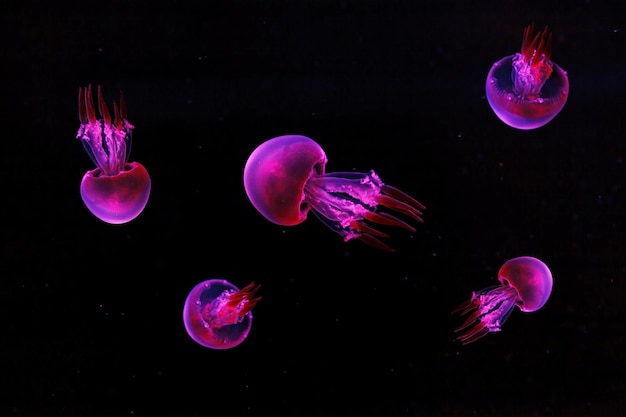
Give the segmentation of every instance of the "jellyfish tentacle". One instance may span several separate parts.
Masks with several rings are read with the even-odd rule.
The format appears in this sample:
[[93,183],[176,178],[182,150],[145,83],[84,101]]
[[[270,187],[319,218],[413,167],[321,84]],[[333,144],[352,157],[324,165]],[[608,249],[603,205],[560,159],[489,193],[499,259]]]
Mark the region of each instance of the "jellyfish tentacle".
[[472,299],[466,301],[454,309],[451,313],[452,314],[460,312],[461,316],[466,314],[470,311],[475,308],[476,302]]
[[470,331],[456,338],[464,345],[466,345],[475,341],[485,336],[489,333],[489,329],[481,323],[475,327]]
[[481,314],[480,311],[477,310],[468,317],[467,318],[464,323],[459,326],[454,332],[458,332],[474,324],[479,318]]
[[84,91],[84,99],[85,111],[87,118],[88,123],[96,123],[97,119],[93,102],[92,87],[90,83]]
[[423,222],[423,220],[421,217],[422,212],[418,210],[414,207],[409,204],[396,199],[388,195],[382,194],[375,197],[377,203],[386,207],[400,212],[416,220],[416,221]]
[[375,223],[392,226],[396,226],[401,227],[412,232],[416,232],[416,229],[405,222],[387,213],[381,212],[369,212],[365,214],[365,219]]
[[390,196],[396,199],[404,202],[421,210],[427,209],[425,208],[427,207],[417,200],[406,193],[397,188],[396,187],[384,184],[381,188],[381,192]]
[[535,55],[533,57],[531,65],[537,65],[540,61],[542,57],[549,61],[551,53],[552,37],[552,33],[548,31],[548,26],[545,26],[544,31],[540,34],[540,38],[537,43]]
[[[455,329],[455,332],[459,332],[475,324],[481,317],[480,302],[478,298],[476,293],[474,293],[471,299],[463,303],[453,310],[452,313],[458,313],[462,316],[470,314],[460,326]],[[460,337],[464,338],[468,335],[472,334],[482,323],[478,323],[474,329],[470,330]]]
[[260,289],[260,285],[256,285],[253,281],[245,287],[237,291],[230,296],[230,300],[236,302],[241,301],[245,299],[249,299],[254,296],[259,289]]
[[245,301],[245,305],[242,306],[240,313],[241,315],[245,315],[249,311],[263,298],[261,296],[253,298],[260,289],[261,285],[256,285],[253,281],[246,286],[242,289],[229,296],[227,304],[230,307],[237,307],[241,303]]
[[527,62],[531,59],[534,52],[539,41],[541,34],[539,33],[533,36],[534,28],[534,22],[525,27],[522,41],[521,52],[523,56],[525,61]]
[[355,220],[350,223],[350,227],[356,231],[362,232],[364,233],[368,233],[374,236],[385,238],[390,238],[389,234],[380,231],[360,221]]
[[256,285],[254,281],[253,281],[246,285],[245,287],[238,291],[238,293],[244,294],[250,297],[254,295],[261,288],[261,284]]
[[107,125],[111,124],[111,118],[110,113],[102,94],[101,87],[102,86],[98,85],[98,102],[99,112],[102,117]]
[[395,250],[374,236],[367,233],[363,233],[359,235],[359,240],[368,245],[383,251],[388,252],[395,252]]
[[217,329],[226,326],[236,324],[241,322],[249,311],[260,301],[261,297],[252,298],[261,286],[256,286],[253,281],[244,288],[239,290],[227,290],[204,307],[203,312],[203,316],[207,321],[211,323],[212,327]]
[[78,100],[79,117],[79,121],[83,124],[89,123],[88,122],[88,118],[85,100],[85,92],[82,87],[79,87]]
[[452,314],[457,313],[458,313],[462,316],[463,316],[469,313],[473,310],[480,308],[480,303],[473,295],[472,298],[462,304],[453,310],[452,309]]
[[534,23],[530,23],[524,30],[521,50],[521,54],[526,62],[536,66],[540,61],[543,54],[546,60],[549,60],[551,55],[552,35],[547,25],[544,28],[542,32],[539,32],[533,36],[534,28]]
[[116,102],[114,101],[113,100],[114,119],[114,123],[115,127],[119,130],[122,130],[123,128],[122,118],[121,117],[119,108]]
[[240,314],[243,315],[247,314],[250,310],[251,311],[262,298],[263,297],[258,297],[248,301],[241,309]]

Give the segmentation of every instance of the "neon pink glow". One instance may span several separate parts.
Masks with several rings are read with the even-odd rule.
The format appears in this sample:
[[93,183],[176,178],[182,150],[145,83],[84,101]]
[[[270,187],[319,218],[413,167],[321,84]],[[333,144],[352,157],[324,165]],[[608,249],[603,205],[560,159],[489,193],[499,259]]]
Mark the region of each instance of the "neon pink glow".
[[243,342],[249,334],[253,317],[251,311],[262,297],[254,297],[261,286],[252,282],[241,290],[229,282],[223,279],[212,279],[200,283],[193,288],[186,299],[183,311],[183,320],[186,331],[193,340],[204,347],[220,350],[232,348]]
[[453,312],[463,315],[470,314],[465,321],[455,332],[465,331],[456,338],[465,345],[481,338],[490,332],[499,332],[516,305],[522,312],[534,312],[543,307],[551,294],[553,283],[552,275],[545,263],[533,257],[524,256],[511,259],[503,264],[499,271],[498,276],[501,285],[486,288],[480,291],[473,293],[471,299],[457,307]]
[[127,119],[127,110],[124,96],[121,92],[119,108],[113,101],[114,117],[112,124],[110,112],[103,98],[100,85],[98,88],[98,106],[101,119],[97,119],[94,105],[91,84],[86,88],[79,88],[78,102],[80,125],[77,136],[82,142],[88,154],[97,167],[89,171],[83,176],[80,187],[81,196],[88,209],[98,218],[110,224],[121,224],[131,221],[143,211],[149,198],[151,183],[147,170],[139,162],[128,162],[131,147],[133,126]]
[[503,58],[495,63],[491,68],[488,74],[486,84],[486,97],[493,111],[506,124],[517,129],[528,130],[538,128],[545,125],[559,113],[566,103],[569,91],[569,84],[567,73],[555,63],[550,61],[552,42],[552,35],[546,26],[542,33],[533,34],[535,25],[531,24],[525,28],[522,44],[521,52]]
[[322,148],[310,138],[298,135],[287,135],[271,139],[258,146],[249,157],[244,170],[244,186],[251,203],[267,220],[282,226],[293,226],[303,222],[310,211],[329,228],[343,237],[345,241],[356,239],[382,250],[389,251],[395,250],[380,240],[390,235],[375,228],[370,224],[378,224],[400,227],[415,233],[415,228],[404,221],[388,213],[378,211],[383,207],[399,212],[419,222],[423,221],[421,217],[424,205],[395,187],[385,185],[373,170],[368,173],[354,172],[325,173],[327,158]]

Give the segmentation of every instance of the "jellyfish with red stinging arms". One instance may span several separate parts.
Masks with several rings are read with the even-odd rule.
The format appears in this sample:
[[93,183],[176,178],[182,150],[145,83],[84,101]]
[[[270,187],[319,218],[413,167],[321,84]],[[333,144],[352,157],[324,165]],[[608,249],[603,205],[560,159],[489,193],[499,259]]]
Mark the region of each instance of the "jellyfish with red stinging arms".
[[552,48],[552,34],[546,26],[542,32],[534,33],[534,23],[525,28],[520,52],[505,57],[493,64],[488,74],[486,82],[486,97],[491,108],[501,121],[512,127],[523,130],[528,130],[538,128],[550,122],[563,108],[567,100],[569,92],[569,83],[567,74],[561,67],[551,60]]
[[391,237],[388,233],[380,230],[377,225],[401,227],[411,232],[417,231],[412,225],[382,209],[394,211],[421,223],[424,205],[404,192],[383,182],[373,170],[368,172],[325,172],[327,157],[320,145],[310,138],[299,135],[284,135],[268,140],[257,147],[248,158],[244,171],[244,186],[251,203],[267,220],[282,226],[292,226],[302,223],[310,212],[332,230],[342,236],[345,241],[356,239],[379,249],[391,252],[395,250],[380,239]]
[[551,294],[553,283],[552,275],[546,264],[536,258],[528,256],[523,256],[511,259],[503,264],[498,273],[498,279],[502,285],[489,287],[473,293],[471,299],[458,306],[452,313],[459,313],[463,315],[468,315],[464,323],[454,331],[460,335],[456,338],[464,345],[471,343],[485,336],[491,332],[499,332],[501,328],[516,306],[523,312],[534,312],[543,307]]
[[251,282],[241,290],[225,279],[210,279],[197,284],[190,292],[186,299],[183,310],[183,322],[188,335],[197,343],[208,348],[219,350],[232,348],[242,343],[248,336],[251,326],[253,316],[251,311],[262,298],[256,295],[261,286]]
[[81,123],[76,137],[80,139],[96,168],[85,173],[80,184],[80,194],[87,208],[99,219],[109,224],[121,224],[134,220],[144,209],[150,196],[151,182],[148,172],[142,164],[129,161],[134,126],[127,119],[127,109],[124,95],[120,91],[120,105],[113,101],[113,120],[103,97],[100,85],[98,85],[98,108],[101,118],[97,118],[93,100],[92,86],[79,89],[78,100],[79,118]]

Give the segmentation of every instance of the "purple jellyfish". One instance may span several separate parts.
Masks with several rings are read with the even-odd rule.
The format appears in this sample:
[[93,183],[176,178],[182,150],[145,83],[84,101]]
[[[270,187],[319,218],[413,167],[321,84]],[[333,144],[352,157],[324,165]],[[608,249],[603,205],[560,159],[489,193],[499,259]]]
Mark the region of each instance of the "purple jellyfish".
[[522,312],[533,312],[542,308],[547,301],[552,291],[553,281],[552,275],[545,263],[533,257],[523,256],[508,260],[500,269],[497,275],[501,285],[489,287],[473,293],[471,299],[465,302],[455,309],[451,313],[470,314],[465,321],[455,332],[466,331],[456,338],[464,345],[471,343],[485,336],[490,332],[499,332],[516,305]]
[[397,226],[415,233],[415,228],[404,221],[379,209],[385,207],[403,214],[419,222],[423,221],[421,216],[425,206],[397,188],[384,184],[376,173],[346,172],[325,173],[327,158],[322,148],[310,138],[298,135],[285,135],[268,140],[256,148],[248,158],[244,171],[244,186],[251,203],[267,220],[282,226],[293,226],[303,222],[310,211],[329,228],[343,237],[344,241],[358,239],[367,244],[385,251],[395,251],[378,238],[388,238],[389,234],[374,228],[373,224]]
[[245,340],[251,328],[252,316],[251,310],[262,298],[254,296],[261,286],[252,282],[241,290],[229,282],[223,279],[210,279],[196,285],[186,298],[183,311],[183,320],[186,331],[194,341],[205,347],[219,350],[233,348]]
[[80,190],[81,196],[88,209],[99,219],[109,224],[121,224],[131,221],[141,213],[146,205],[150,194],[151,182],[147,170],[139,162],[128,162],[131,147],[133,126],[127,119],[127,111],[124,95],[120,91],[120,105],[113,101],[114,119],[112,124],[110,112],[103,98],[100,85],[98,88],[98,108],[102,119],[97,119],[93,102],[92,89],[90,85],[84,89],[79,87],[78,101],[80,125],[77,136],[82,142],[87,152],[97,168],[86,172],[81,181]]
[[564,106],[568,98],[569,84],[567,73],[555,63],[550,61],[552,44],[552,36],[547,27],[541,32],[534,34],[534,23],[525,28],[522,44],[521,52],[505,57],[493,64],[488,74],[486,82],[486,96],[490,106],[497,116],[506,124],[517,129],[528,130],[537,128],[546,124],[556,116]]

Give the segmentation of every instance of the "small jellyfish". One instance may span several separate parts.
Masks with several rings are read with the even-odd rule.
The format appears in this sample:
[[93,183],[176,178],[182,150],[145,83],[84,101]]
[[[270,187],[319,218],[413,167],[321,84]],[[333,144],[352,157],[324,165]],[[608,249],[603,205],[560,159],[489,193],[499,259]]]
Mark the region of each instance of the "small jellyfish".
[[92,89],[90,84],[87,88],[79,88],[78,102],[80,125],[77,135],[97,168],[86,172],[81,181],[80,190],[81,196],[88,209],[99,219],[109,224],[123,224],[136,218],[145,208],[150,194],[151,184],[149,174],[143,165],[137,162],[129,162],[133,127],[127,119],[127,111],[124,95],[120,91],[120,104],[113,102],[114,118],[112,123],[110,112],[103,98],[100,85],[98,88],[98,107],[101,119],[97,119],[93,101]]
[[385,184],[373,170],[367,173],[357,172],[341,172],[325,173],[327,158],[321,146],[308,137],[297,135],[286,135],[273,138],[261,144],[250,155],[244,168],[244,186],[251,203],[267,220],[282,226],[293,226],[303,222],[310,211],[329,228],[343,237],[344,241],[358,239],[367,244],[385,251],[395,251],[380,239],[390,235],[376,228],[376,224],[399,227],[415,233],[415,228],[403,220],[387,212],[379,211],[383,207],[398,212],[419,222],[423,221],[421,215],[425,206],[410,196],[396,188]]
[[552,50],[552,35],[546,26],[542,32],[534,34],[534,24],[530,24],[524,31],[521,52],[505,57],[493,64],[488,74],[486,82],[486,96],[490,106],[495,113],[503,122],[512,127],[523,130],[535,129],[545,125],[559,113],[567,101],[569,89],[569,84],[567,73],[550,59]]
[[499,270],[498,277],[501,285],[489,287],[473,293],[471,299],[465,302],[455,309],[451,313],[469,314],[464,323],[454,331],[458,332],[464,331],[457,338],[464,346],[485,336],[490,332],[499,332],[516,305],[522,312],[533,312],[542,308],[547,301],[552,291],[553,281],[552,275],[545,263],[533,257],[523,256],[508,260]]
[[242,289],[238,289],[235,285],[223,279],[210,279],[196,285],[190,292],[186,299],[183,310],[183,320],[186,331],[194,341],[205,347],[219,350],[233,348],[245,340],[250,330],[253,316],[251,310],[262,298],[255,296],[261,286],[252,282]]

